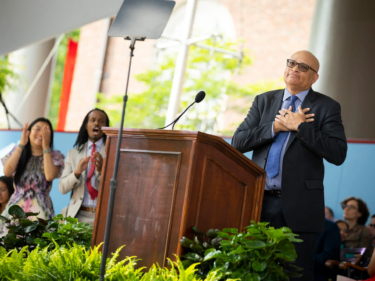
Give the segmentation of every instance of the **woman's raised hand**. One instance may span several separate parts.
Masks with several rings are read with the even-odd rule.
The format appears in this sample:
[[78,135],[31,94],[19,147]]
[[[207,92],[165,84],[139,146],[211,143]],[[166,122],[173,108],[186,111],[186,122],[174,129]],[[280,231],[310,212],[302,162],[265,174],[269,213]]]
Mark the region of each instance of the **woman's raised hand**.
[[29,127],[29,123],[26,123],[23,128],[21,138],[20,143],[22,146],[26,146],[29,140],[29,136],[30,132],[28,129]]
[[49,126],[45,126],[43,127],[42,136],[42,146],[44,150],[50,148],[51,132]]

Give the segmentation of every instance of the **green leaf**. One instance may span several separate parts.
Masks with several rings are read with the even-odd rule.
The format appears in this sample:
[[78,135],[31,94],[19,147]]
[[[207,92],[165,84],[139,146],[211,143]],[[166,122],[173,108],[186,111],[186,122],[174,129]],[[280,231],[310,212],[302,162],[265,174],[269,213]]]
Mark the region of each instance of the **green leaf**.
[[205,250],[204,249],[203,247],[199,245],[191,244],[190,247],[193,251],[197,252],[201,252]]
[[222,240],[220,243],[222,244],[220,245],[224,247],[228,246],[232,246],[232,245],[231,241],[226,240]]
[[279,278],[278,274],[273,272],[269,275],[268,275],[266,279],[264,280],[267,281],[280,281]]
[[194,238],[194,242],[198,245],[201,246],[202,245],[199,240],[197,236]]
[[48,225],[48,222],[47,221],[43,219],[38,217],[37,220],[42,224],[46,226]]
[[57,229],[59,227],[59,223],[52,220],[53,221],[48,221],[47,226],[46,224],[46,228],[50,230],[53,229]]
[[255,249],[263,248],[266,247],[266,243],[262,242],[264,241],[254,240],[250,240],[243,242],[246,248]]
[[[67,217],[63,219],[65,220],[69,223],[73,224],[78,223],[78,219],[77,218]],[[59,215],[55,217],[54,216],[54,220],[60,220],[60,216]]]
[[185,260],[181,262],[183,266],[184,269],[186,269],[194,263],[194,261],[190,260]]
[[9,209],[8,211],[9,215],[13,216],[17,216],[21,218],[25,218],[25,213],[21,207],[17,205],[12,205]]
[[206,236],[210,238],[211,239],[213,239],[217,237],[219,231],[214,229],[209,229],[206,234]]
[[280,251],[283,254],[288,254],[294,256],[296,259],[297,255],[295,250],[295,246],[288,240],[283,240],[276,244],[276,249]]
[[199,230],[198,230],[196,226],[193,226],[192,229],[197,235],[201,235],[204,236],[207,235],[203,232]]
[[287,253],[276,253],[275,256],[276,258],[281,259],[287,261],[295,261],[295,259],[294,255]]
[[266,267],[267,266],[267,262],[265,261],[259,262],[261,261],[256,260],[252,263],[252,267],[254,270],[260,272],[258,271],[263,271]]
[[29,233],[35,230],[35,228],[36,230],[38,226],[39,225],[34,222],[33,224],[26,227],[24,231],[26,232],[24,233]]
[[40,213],[27,212],[25,213],[25,217],[33,216],[37,216],[41,213],[39,212]]
[[215,248],[209,248],[211,249],[207,249],[204,253],[205,256],[212,252],[215,252],[216,251]]
[[[54,221],[63,220],[64,220],[64,218],[62,214],[60,214],[56,215],[53,219]],[[68,219],[67,217],[66,219]]]
[[25,218],[20,218],[18,221],[19,225],[20,225],[24,228],[25,228],[30,225],[34,223],[30,220]]
[[17,233],[22,230],[22,226],[18,225],[10,225],[6,227],[9,229],[9,232]]
[[51,234],[47,232],[46,232],[42,234],[42,237],[49,238],[50,239],[51,238]]
[[241,245],[234,250],[228,253],[227,254],[227,255],[231,255],[238,254],[245,252],[245,251],[242,247]]
[[35,238],[31,236],[27,236],[26,239],[26,244],[30,245],[34,244]]
[[218,254],[223,253],[219,250],[214,250],[216,251],[209,252],[206,256],[205,254],[204,261],[205,261],[215,258]]
[[188,254],[181,256],[187,259],[191,260],[195,262],[199,262],[203,261],[203,258],[199,255],[195,253],[188,253]]
[[214,247],[206,242],[203,242],[203,247],[207,249],[214,249]]
[[217,236],[220,238],[222,238],[232,240],[234,237],[234,235],[231,235],[225,232],[219,232]]
[[225,228],[221,231],[224,232],[235,234],[238,234],[238,229],[234,228]]
[[182,237],[180,240],[180,242],[181,246],[185,247],[190,248],[190,245],[194,245],[194,242],[191,240],[185,237]]
[[211,245],[215,247],[215,248],[220,246],[222,239],[223,238],[217,237],[211,240]]
[[4,243],[5,247],[9,249],[9,248],[13,248],[14,246],[20,239],[18,239],[14,233],[8,233],[4,238]]

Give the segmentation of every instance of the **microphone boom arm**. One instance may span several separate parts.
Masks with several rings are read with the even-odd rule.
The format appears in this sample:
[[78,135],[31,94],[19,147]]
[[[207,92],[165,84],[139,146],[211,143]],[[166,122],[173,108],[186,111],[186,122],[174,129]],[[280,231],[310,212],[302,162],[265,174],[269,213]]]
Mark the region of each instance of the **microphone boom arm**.
[[164,129],[168,127],[173,124],[172,129],[173,130],[175,125],[181,117],[190,107],[196,103],[195,101],[185,109],[173,122],[164,127],[160,128],[157,129]]

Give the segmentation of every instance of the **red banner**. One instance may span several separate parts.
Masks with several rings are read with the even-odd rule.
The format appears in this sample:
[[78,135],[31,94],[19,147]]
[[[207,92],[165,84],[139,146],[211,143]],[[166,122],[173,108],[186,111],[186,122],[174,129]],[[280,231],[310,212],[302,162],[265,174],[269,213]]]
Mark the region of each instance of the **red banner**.
[[75,66],[76,59],[77,55],[78,43],[70,39],[69,39],[67,52],[64,70],[62,86],[61,94],[59,111],[57,125],[56,130],[60,131],[64,131],[69,102],[72,82]]

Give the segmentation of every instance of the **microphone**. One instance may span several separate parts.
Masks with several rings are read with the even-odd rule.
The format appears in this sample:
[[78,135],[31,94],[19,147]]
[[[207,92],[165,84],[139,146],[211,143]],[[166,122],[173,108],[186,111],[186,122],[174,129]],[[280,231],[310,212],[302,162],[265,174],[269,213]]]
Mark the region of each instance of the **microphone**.
[[172,129],[173,130],[175,125],[182,116],[190,107],[196,103],[200,103],[203,99],[204,100],[206,93],[204,91],[200,91],[195,97],[195,101],[186,108],[173,122],[166,126],[158,129],[164,129],[168,127],[173,124]]

